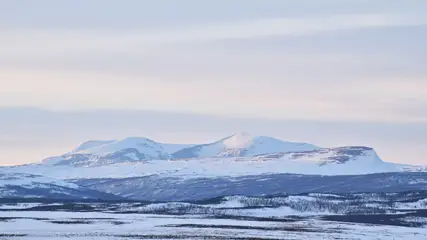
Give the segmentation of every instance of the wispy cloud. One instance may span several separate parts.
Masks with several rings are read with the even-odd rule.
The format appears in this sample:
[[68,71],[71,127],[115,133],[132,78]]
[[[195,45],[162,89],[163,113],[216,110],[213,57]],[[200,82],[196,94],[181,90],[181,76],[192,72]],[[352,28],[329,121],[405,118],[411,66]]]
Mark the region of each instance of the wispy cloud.
[[[180,1],[168,0],[149,1],[135,0],[114,1],[104,0],[83,1],[69,0],[60,1],[50,0],[34,1],[8,1],[0,9],[0,107],[39,107],[64,111],[65,117],[69,111],[80,110],[91,112],[95,109],[146,110],[199,113],[223,116],[255,117],[260,119],[322,121],[360,121],[380,124],[365,131],[355,131],[350,134],[361,134],[360,142],[346,141],[344,133],[336,144],[357,143],[378,146],[389,156],[407,156],[414,145],[421,146],[425,141],[419,138],[404,144],[406,151],[388,150],[387,142],[367,133],[387,123],[414,127],[413,133],[425,131],[427,119],[427,70],[424,65],[427,60],[427,18],[424,11],[427,3],[415,0],[358,0],[352,1],[330,0],[220,0],[214,1],[184,0]],[[224,135],[242,125],[221,120]],[[9,133],[0,137],[5,145],[20,139]],[[117,131],[128,134],[136,131],[137,127],[130,130],[125,127]],[[144,129],[153,133],[163,130],[163,126]],[[49,139],[41,139],[55,148],[64,148],[64,145],[54,146]],[[99,132],[111,133],[111,126]],[[35,152],[38,147],[29,147],[29,152]],[[5,130],[0,124],[0,134],[5,134]],[[397,135],[411,139],[400,131]],[[300,131],[295,136],[302,136],[306,131]],[[102,114],[92,118],[98,122]],[[396,147],[402,142],[396,137]],[[385,136],[391,128],[380,133]],[[147,135],[141,130],[137,135]],[[16,154],[16,148],[8,155]],[[333,123],[328,129],[334,131]]]
[[219,40],[236,39],[249,39],[276,36],[297,36],[317,34],[323,32],[364,28],[399,26],[412,26],[427,25],[427,17],[421,16],[382,14],[355,14],[351,15],[330,15],[314,17],[296,18],[265,18],[204,25],[184,26],[167,29],[134,29],[123,31],[116,29],[112,31],[102,31],[90,29],[61,30],[53,29],[35,29],[3,30],[0,42],[0,55],[11,58],[36,56],[41,57],[57,57],[78,56],[111,52],[121,52],[146,51],[156,47],[160,48],[169,45],[175,45]]
[[[177,109],[182,111],[269,117],[281,119],[333,119],[383,121],[427,121],[425,114],[401,115],[399,108],[392,111],[384,101],[399,102],[399,99],[411,97],[420,102],[426,101],[423,92],[427,73],[413,77],[405,75],[405,80],[385,73],[361,73],[380,64],[385,68],[396,65],[388,56],[376,55],[367,52],[347,54],[306,54],[303,49],[293,55],[259,51],[252,49],[218,49],[227,40],[237,40],[241,42],[272,38],[296,36],[300,39],[310,38],[318,34],[364,29],[403,26],[417,26],[427,24],[427,18],[419,15],[379,14],[337,14],[306,17],[263,18],[170,28],[103,31],[95,30],[22,29],[14,31],[5,30],[0,41],[0,61],[6,66],[0,69],[0,80],[5,87],[0,90],[0,106],[29,106],[59,109],[86,109],[101,108],[170,110]],[[122,69],[116,73],[110,69]],[[211,45],[217,50],[210,50]]]
[[424,90],[427,89],[427,81],[422,81],[406,79],[404,84],[397,79],[390,78],[385,81],[379,79],[363,80],[353,79],[349,82],[340,83],[322,86],[321,82],[310,84],[304,83],[295,85],[294,80],[268,84],[258,79],[247,81],[216,81],[212,79],[200,82],[186,81],[163,81],[139,75],[122,75],[93,73],[89,72],[44,71],[34,70],[25,71],[17,70],[0,70],[1,79],[8,79],[7,88],[0,89],[0,106],[40,106],[53,109],[91,109],[95,108],[132,109],[144,109],[172,111],[178,109],[182,111],[275,118],[276,119],[357,120],[405,122],[427,122],[427,114],[402,114],[407,104],[399,105],[395,104],[401,99],[411,98],[423,102],[427,101]]

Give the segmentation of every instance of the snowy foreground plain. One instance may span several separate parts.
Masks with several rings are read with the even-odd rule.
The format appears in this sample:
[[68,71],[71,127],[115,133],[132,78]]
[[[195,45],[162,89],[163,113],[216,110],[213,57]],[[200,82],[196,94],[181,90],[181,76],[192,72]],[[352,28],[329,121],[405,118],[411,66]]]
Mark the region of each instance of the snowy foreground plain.
[[69,202],[22,200],[19,204],[14,200],[1,199],[0,208],[0,239],[115,239],[234,239],[238,240],[321,239],[427,239],[427,192],[408,192],[406,193],[334,195],[330,194],[311,194],[287,196],[261,197],[244,197],[236,196],[219,198],[195,202],[144,203],[138,202]]

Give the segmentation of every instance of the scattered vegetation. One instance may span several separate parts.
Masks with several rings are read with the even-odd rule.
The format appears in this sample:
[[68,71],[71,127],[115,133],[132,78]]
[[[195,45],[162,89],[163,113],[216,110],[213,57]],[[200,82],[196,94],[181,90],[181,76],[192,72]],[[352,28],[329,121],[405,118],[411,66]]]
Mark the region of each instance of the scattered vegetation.
[[84,220],[55,220],[53,221],[49,221],[50,223],[59,224],[92,224],[95,222]]

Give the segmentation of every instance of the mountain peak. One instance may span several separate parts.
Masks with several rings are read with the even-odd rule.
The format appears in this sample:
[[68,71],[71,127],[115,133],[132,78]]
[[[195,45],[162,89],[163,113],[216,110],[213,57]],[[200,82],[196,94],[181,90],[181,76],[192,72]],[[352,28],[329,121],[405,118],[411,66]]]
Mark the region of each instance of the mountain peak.
[[249,132],[239,132],[235,133],[229,137],[240,137],[238,138],[243,137],[252,137],[252,133],[251,135]]
[[245,148],[249,145],[254,141],[254,137],[250,134],[246,132],[239,132],[241,133],[236,133],[229,137],[222,140],[222,141],[227,148]]
[[173,154],[174,158],[213,157],[234,157],[253,156],[261,154],[282,152],[301,151],[308,151],[317,149],[318,147],[310,144],[294,142],[287,142],[275,138],[263,136],[254,136],[246,132],[241,132],[232,135],[217,142],[207,144],[199,145],[189,148],[184,149]]

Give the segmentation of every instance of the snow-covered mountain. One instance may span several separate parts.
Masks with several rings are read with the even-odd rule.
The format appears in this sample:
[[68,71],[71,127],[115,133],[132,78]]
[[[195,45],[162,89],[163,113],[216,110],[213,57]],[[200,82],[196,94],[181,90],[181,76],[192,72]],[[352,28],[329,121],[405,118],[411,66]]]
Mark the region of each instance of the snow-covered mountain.
[[61,156],[48,158],[42,161],[43,164],[52,165],[92,166],[95,166],[127,162],[135,162],[147,160],[165,160],[172,159],[172,153],[184,148],[193,146],[192,145],[180,144],[165,144],[156,142],[147,138],[131,137],[122,140],[100,141],[89,141],[82,144],[72,151]]
[[[247,133],[239,133],[213,143],[197,145],[167,144],[159,143],[146,138],[129,138],[113,141],[91,141],[83,143],[75,149],[61,156],[45,159],[42,164],[29,166],[22,171],[63,178],[133,177],[138,177],[152,174],[185,176],[190,177],[205,176],[209,177],[224,176],[236,176],[275,173],[287,173],[337,175],[365,174],[389,172],[399,172],[403,169],[413,169],[412,167],[403,165],[388,163],[381,160],[373,148],[365,147],[357,147],[319,148],[313,145],[305,143],[288,142],[265,136],[253,136]],[[69,166],[80,168],[78,170],[70,169]],[[230,164],[234,167],[228,168],[222,167]],[[92,167],[86,169],[78,167]],[[47,168],[48,166],[57,168]]]
[[153,160],[108,164],[93,166],[89,168],[75,165],[72,168],[68,165],[30,165],[18,167],[13,171],[27,172],[59,178],[71,179],[78,178],[115,178],[138,177],[156,175],[164,177],[178,177],[191,178],[206,177],[210,178],[223,177],[233,177],[266,174],[279,174],[284,173],[334,175],[348,175],[367,174],[391,172],[401,172],[405,166],[382,161],[377,154],[374,149],[366,147],[350,147],[328,148],[316,149],[310,151],[271,153],[245,157],[206,157],[182,159],[173,159],[166,161]]
[[[246,133],[239,133],[213,143],[197,145],[165,144],[156,142],[146,138],[129,138],[111,141],[91,141],[83,143],[75,149],[58,157],[49,158],[38,164],[0,168],[3,178],[0,177],[0,192],[9,196],[46,196],[95,197],[104,192],[110,197],[109,193],[138,200],[149,200],[198,199],[237,194],[258,196],[285,192],[316,191],[364,191],[364,189],[378,191],[386,187],[392,191],[420,189],[426,189],[427,177],[426,169],[416,167],[384,162],[372,148],[360,146],[350,146],[334,148],[321,148],[305,143],[288,142],[265,136],[252,136]],[[56,179],[74,182],[84,187],[78,187]],[[375,187],[369,185],[369,180],[375,180]],[[418,173],[405,173],[405,171],[421,171]],[[91,193],[86,188],[90,188],[95,191]]]
[[216,142],[208,144],[198,145],[180,150],[174,153],[173,157],[177,159],[201,157],[241,157],[254,156],[269,153],[284,152],[307,151],[313,150],[319,148],[313,145],[305,143],[287,142],[274,138],[263,136],[253,136],[248,133],[238,133]]
[[262,154],[281,152],[310,151],[318,148],[313,145],[304,143],[288,142],[273,138],[264,136],[252,136],[247,133],[238,133],[213,143],[196,145],[182,144],[167,144],[156,142],[146,138],[132,137],[121,140],[112,140],[102,141],[98,140],[85,142],[73,150],[60,156],[48,158],[41,162],[46,165],[96,166],[111,164],[135,162],[150,160],[162,160],[181,159],[207,157],[233,157],[254,156]]
[[114,195],[100,192],[87,188],[82,187],[76,184],[53,178],[25,173],[0,173],[0,198],[38,198],[61,199],[108,199],[112,200],[121,198]]

